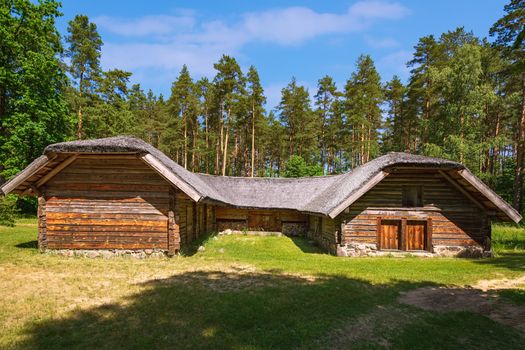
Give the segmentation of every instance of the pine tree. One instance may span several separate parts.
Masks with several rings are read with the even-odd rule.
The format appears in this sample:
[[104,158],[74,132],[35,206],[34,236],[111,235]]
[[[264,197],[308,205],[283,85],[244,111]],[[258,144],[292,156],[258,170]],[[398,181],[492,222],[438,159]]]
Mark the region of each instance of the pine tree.
[[379,75],[370,56],[362,56],[357,59],[357,70],[347,82],[345,89],[345,106],[347,118],[347,127],[351,129],[347,132],[352,135],[351,149],[347,152],[352,156],[352,166],[363,164],[378,155],[379,151],[378,134],[378,130],[381,124],[381,110],[380,106],[383,100],[383,92]]
[[[196,117],[198,99],[193,81],[185,64],[183,66],[177,79],[173,84],[171,91],[171,95],[168,101],[169,107],[174,118],[178,119],[182,129],[182,147],[181,158],[183,167],[188,169],[189,147],[189,130],[193,131],[192,132],[191,140],[195,140],[196,134],[196,128],[199,128],[195,121]],[[195,168],[194,153],[192,150],[192,158],[191,167]]]
[[310,99],[308,91],[305,87],[297,85],[296,79],[292,78],[291,82],[282,90],[282,94],[281,101],[277,109],[280,113],[280,119],[287,131],[288,135],[288,144],[289,156],[294,155],[299,155],[309,163],[317,160],[318,148],[318,139],[319,125],[317,115],[310,109]]
[[383,147],[385,152],[390,151],[409,151],[410,145],[411,128],[405,121],[405,113],[404,109],[406,94],[406,89],[398,76],[394,76],[385,86],[385,99],[388,105],[387,116],[385,124],[385,130],[383,134]]
[[226,175],[226,170],[228,166],[229,157],[228,150],[229,138],[231,130],[230,128],[236,124],[234,118],[242,107],[242,100],[245,88],[245,80],[238,64],[234,58],[223,54],[218,63],[214,64],[217,73],[213,81],[215,94],[216,108],[218,110],[219,122],[219,145],[216,164],[216,169],[219,169],[219,155],[222,155],[222,163],[221,172],[223,176]]
[[86,103],[86,95],[90,93],[94,87],[96,79],[100,72],[100,64],[101,48],[103,43],[95,24],[90,22],[87,16],[83,15],[77,15],[68,25],[68,36],[66,36],[66,41],[69,45],[66,55],[70,58],[70,74],[78,81],[77,122],[77,139],[83,139],[83,114],[82,109]]
[[314,96],[315,100],[316,112],[320,123],[319,128],[319,137],[320,161],[323,167],[327,168],[329,173],[333,173],[335,168],[336,158],[336,151],[334,142],[336,137],[337,127],[336,105],[340,94],[338,91],[333,78],[329,76],[325,76],[318,81],[318,89],[316,95]]
[[503,54],[507,56],[513,62],[512,73],[520,77],[521,105],[521,110],[517,124],[516,155],[516,163],[515,178],[513,192],[513,206],[521,212],[523,199],[524,164],[525,148],[525,0],[512,0],[509,4],[504,7],[505,15],[493,25],[490,31],[490,35],[496,37],[495,45],[501,49]]
[[257,70],[254,66],[250,66],[247,76],[247,99],[248,105],[251,115],[251,153],[250,176],[254,177],[255,173],[256,163],[256,131],[261,123],[261,121],[264,117],[264,105],[266,101],[263,88],[262,87]]

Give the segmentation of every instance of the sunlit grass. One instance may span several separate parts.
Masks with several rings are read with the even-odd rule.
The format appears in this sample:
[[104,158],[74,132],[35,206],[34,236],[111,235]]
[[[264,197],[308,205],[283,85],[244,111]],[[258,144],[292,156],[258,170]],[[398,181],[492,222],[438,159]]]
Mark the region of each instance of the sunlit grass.
[[[249,236],[245,235],[209,236],[201,242],[205,250],[188,249],[183,257],[137,260],[130,258],[97,259],[64,257],[39,253],[36,247],[36,219],[22,219],[13,227],[0,227],[0,348],[189,348],[240,349],[345,347],[332,342],[333,331],[361,321],[364,316],[378,319],[362,331],[366,336],[351,339],[355,348],[381,348],[376,341],[383,339],[394,347],[411,348],[417,343],[426,344],[428,338],[420,334],[431,331],[448,336],[443,348],[509,348],[525,340],[518,332],[474,313],[453,313],[440,315],[397,304],[398,292],[426,285],[445,286],[464,286],[488,279],[514,279],[523,275],[525,270],[524,229],[506,226],[493,226],[493,243],[498,257],[490,259],[414,258],[340,258],[328,255],[303,238]],[[519,290],[503,291],[503,296],[517,305],[523,305],[523,293]],[[397,325],[390,328],[378,321],[387,319]]]

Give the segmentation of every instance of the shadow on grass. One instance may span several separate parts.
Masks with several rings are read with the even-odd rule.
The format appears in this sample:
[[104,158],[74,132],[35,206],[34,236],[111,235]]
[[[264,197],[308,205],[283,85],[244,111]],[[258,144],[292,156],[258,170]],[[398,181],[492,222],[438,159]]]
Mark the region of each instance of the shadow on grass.
[[318,245],[317,245],[315,241],[313,241],[301,236],[292,236],[290,237],[289,237],[296,246],[300,248],[300,249],[303,253],[316,254],[328,254]]
[[214,231],[213,233],[209,233],[201,235],[201,236],[196,238],[195,240],[188,244],[183,244],[180,253],[184,256],[191,256],[195,255],[198,251],[199,247],[204,246],[205,246],[208,241],[214,237],[218,235]]
[[[399,291],[412,289],[422,285],[409,282],[398,282],[388,285],[373,285],[366,282],[339,276],[324,276],[313,279],[260,272],[248,272],[239,267],[237,271],[232,267],[228,271],[187,272],[165,279],[149,281],[143,284],[144,290],[119,302],[71,312],[70,317],[44,320],[34,324],[28,330],[20,348],[43,349],[218,349],[247,349],[334,348],[334,337],[338,337],[336,344],[342,344],[342,348],[379,348],[384,341],[396,348],[411,348],[418,344],[426,348],[438,345],[428,334],[442,334],[447,331],[456,332],[446,340],[451,347],[460,345],[464,348],[497,348],[506,345],[512,347],[524,340],[519,334],[479,315],[470,314],[457,318],[454,314],[438,315],[396,303]],[[409,319],[400,325],[390,313],[393,307]],[[383,317],[390,317],[389,326],[381,327]]]
[[17,244],[15,247],[25,249],[37,249],[38,247],[38,241],[36,240],[26,242]]
[[511,270],[521,271],[525,271],[525,252],[499,252],[496,257],[492,258],[480,259],[473,260],[475,263],[483,265],[491,265],[504,268]]

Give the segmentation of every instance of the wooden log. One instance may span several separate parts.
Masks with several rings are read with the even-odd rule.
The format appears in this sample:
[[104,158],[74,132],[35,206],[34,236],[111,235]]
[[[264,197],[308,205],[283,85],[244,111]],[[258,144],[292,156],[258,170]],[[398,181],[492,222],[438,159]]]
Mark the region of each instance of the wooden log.
[[47,247],[47,231],[46,208],[46,201],[45,196],[41,195],[38,198],[38,244],[39,250],[44,251]]

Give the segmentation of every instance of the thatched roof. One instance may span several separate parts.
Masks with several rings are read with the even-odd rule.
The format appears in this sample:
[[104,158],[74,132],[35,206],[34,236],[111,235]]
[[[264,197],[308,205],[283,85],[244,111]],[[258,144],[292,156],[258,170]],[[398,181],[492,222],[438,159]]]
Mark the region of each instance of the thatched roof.
[[[185,192],[194,200],[225,204],[245,208],[289,209],[335,217],[387,174],[385,170],[395,167],[413,167],[468,171],[462,164],[443,159],[393,152],[375,159],[343,175],[300,178],[254,178],[204,175],[188,171],[151,145],[137,138],[122,136],[108,138],[57,143],[49,146],[44,150],[44,157],[54,154],[67,153],[135,153],[144,155],[143,159],[168,180]],[[512,208],[479,180],[475,185],[480,187],[484,191],[489,191],[491,199],[499,203],[495,204],[515,221],[520,216]],[[42,166],[42,156],[8,183],[3,185],[2,189],[12,190],[34,170]]]

